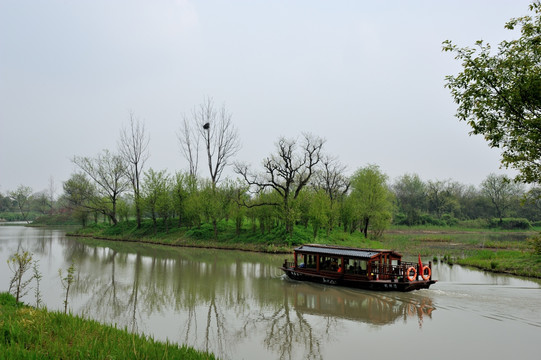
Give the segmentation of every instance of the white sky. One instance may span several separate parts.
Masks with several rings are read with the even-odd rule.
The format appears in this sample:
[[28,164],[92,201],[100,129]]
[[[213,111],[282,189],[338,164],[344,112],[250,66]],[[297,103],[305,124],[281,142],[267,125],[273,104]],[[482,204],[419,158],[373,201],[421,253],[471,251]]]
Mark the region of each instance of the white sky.
[[259,169],[262,159],[274,151],[274,144],[280,136],[299,137],[305,131],[327,139],[326,150],[347,165],[350,173],[370,163],[377,164],[392,179],[407,173],[418,173],[423,180],[450,179],[477,186],[491,172],[501,173],[498,149],[490,149],[481,136],[469,137],[469,127],[454,117],[456,107],[445,84],[444,76],[457,73],[461,66],[450,53],[442,53],[442,41],[449,39],[461,46],[471,46],[480,38],[496,46],[502,39],[516,36],[503,26],[508,19],[528,14],[528,0],[370,1],[307,0],[303,1],[253,0],[240,1],[124,0],[69,1],[65,0],[0,0],[0,193],[15,189],[21,183],[38,191],[46,189],[51,175],[61,193],[61,185],[76,169],[70,159],[74,156],[95,156],[103,149],[115,150],[121,128],[127,124],[130,111],[145,122],[150,138],[150,159],[146,167],[173,172],[187,169],[187,163],[181,156],[176,135],[182,116],[209,96],[231,112],[243,146],[236,159]]

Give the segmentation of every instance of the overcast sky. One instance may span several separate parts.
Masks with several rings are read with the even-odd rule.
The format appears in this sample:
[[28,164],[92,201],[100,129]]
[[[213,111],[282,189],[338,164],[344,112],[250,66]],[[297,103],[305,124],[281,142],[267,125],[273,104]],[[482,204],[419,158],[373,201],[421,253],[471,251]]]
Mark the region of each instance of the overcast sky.
[[243,147],[235,158],[260,170],[262,159],[272,153],[278,137],[298,138],[305,131],[326,139],[326,152],[338,157],[350,173],[367,164],[377,164],[392,180],[406,173],[418,173],[423,180],[450,179],[477,186],[490,172],[514,174],[500,169],[500,151],[490,148],[481,136],[469,136],[469,127],[454,117],[456,107],[445,84],[444,76],[458,73],[460,65],[450,53],[442,53],[442,41],[449,39],[461,46],[471,46],[480,38],[494,45],[517,35],[503,28],[508,19],[528,14],[528,0],[374,1],[271,1],[96,0],[82,1],[0,0],[0,193],[15,189],[21,183],[38,191],[46,189],[52,176],[60,194],[62,183],[77,169],[70,160],[75,156],[95,156],[103,149],[116,150],[120,129],[128,123],[130,111],[145,123],[150,139],[150,158],[146,167],[173,172],[187,169],[187,163],[181,156],[177,138],[182,116],[209,96],[232,113]]

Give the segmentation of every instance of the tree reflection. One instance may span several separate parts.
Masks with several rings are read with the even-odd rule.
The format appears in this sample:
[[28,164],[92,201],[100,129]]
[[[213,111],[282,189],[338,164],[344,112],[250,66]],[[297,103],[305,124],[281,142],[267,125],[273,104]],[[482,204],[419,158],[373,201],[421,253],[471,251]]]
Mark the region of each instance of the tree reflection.
[[[264,343],[267,348],[277,353],[280,359],[289,359],[296,358],[294,353],[295,345],[299,344],[304,346],[306,350],[306,359],[321,359],[321,335],[316,335],[310,322],[306,320],[303,313],[290,307],[287,295],[284,298],[284,302],[283,306],[273,313],[270,317],[263,316],[258,320],[267,324],[268,328]],[[330,331],[331,322],[327,322],[327,326],[324,332],[327,336],[332,332]]]
[[155,333],[157,329],[149,328],[150,319],[163,315],[167,328],[163,332],[179,341],[213,353],[222,358],[234,357],[233,350],[238,343],[257,341],[263,347],[280,359],[321,359],[325,345],[333,341],[336,335],[344,332],[345,320],[376,326],[383,326],[402,320],[416,319],[421,327],[425,318],[430,318],[434,308],[430,298],[397,293],[378,293],[283,280],[277,275],[275,258],[262,255],[194,249],[177,249],[137,246],[135,251],[123,249],[122,244],[110,243],[106,248],[75,241],[64,247],[65,256],[80,258],[81,282],[76,289],[86,300],[81,311],[99,320],[124,326],[133,332]]

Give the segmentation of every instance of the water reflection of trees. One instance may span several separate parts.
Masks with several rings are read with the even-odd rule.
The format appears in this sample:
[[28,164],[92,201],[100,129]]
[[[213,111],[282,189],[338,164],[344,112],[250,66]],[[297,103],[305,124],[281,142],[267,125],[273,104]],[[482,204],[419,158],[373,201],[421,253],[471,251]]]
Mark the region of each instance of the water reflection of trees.
[[434,310],[429,298],[403,295],[399,293],[373,293],[283,280],[277,271],[278,258],[262,255],[192,249],[179,249],[140,247],[134,252],[124,251],[119,243],[109,247],[100,247],[79,242],[68,242],[65,255],[79,260],[82,281],[74,290],[87,299],[81,311],[98,320],[114,323],[134,331],[149,333],[147,319],[163,314],[176,321],[176,330],[172,328],[168,339],[190,344],[224,358],[234,357],[232,350],[240,343],[257,338],[264,347],[281,359],[303,358],[320,359],[324,345],[342,331],[343,319],[379,326],[415,317],[420,323]]

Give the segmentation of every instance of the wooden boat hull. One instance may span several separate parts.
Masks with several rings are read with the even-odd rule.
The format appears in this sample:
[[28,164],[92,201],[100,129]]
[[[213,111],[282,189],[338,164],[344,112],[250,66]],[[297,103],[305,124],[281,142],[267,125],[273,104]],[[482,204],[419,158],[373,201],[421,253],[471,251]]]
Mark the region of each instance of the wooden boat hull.
[[362,289],[382,291],[400,291],[404,292],[423,289],[428,289],[432,284],[436,283],[436,280],[429,280],[401,281],[396,279],[394,280],[372,280],[364,279],[359,277],[329,274],[324,274],[306,271],[300,269],[281,267],[281,268],[290,279],[301,281],[306,281],[323,284],[341,286]]

